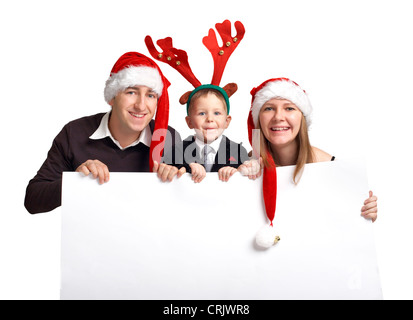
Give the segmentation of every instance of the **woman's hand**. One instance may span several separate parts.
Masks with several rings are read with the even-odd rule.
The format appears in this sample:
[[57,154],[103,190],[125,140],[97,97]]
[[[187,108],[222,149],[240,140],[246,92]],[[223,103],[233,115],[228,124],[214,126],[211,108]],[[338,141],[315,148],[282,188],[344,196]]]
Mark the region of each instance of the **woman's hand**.
[[369,191],[369,198],[365,200],[364,205],[361,209],[361,214],[364,218],[369,219],[371,219],[373,223],[377,218],[377,214],[378,210],[377,205],[377,197],[373,195],[373,191]]
[[243,175],[246,176],[250,179],[254,180],[260,177],[262,172],[261,170],[263,165],[262,163],[262,159],[261,156],[259,160],[252,159],[254,160],[245,161],[242,165],[238,167],[238,171]]

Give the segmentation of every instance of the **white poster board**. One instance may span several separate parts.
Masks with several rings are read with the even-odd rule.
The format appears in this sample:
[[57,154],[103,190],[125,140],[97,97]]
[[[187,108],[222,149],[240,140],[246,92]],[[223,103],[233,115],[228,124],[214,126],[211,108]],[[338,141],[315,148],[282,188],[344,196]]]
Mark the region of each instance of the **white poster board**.
[[110,181],[103,185],[78,173],[64,173],[63,178],[61,298],[66,299],[265,299],[382,299],[374,240],[373,224],[360,216],[360,209],[368,195],[367,179],[364,167],[356,162],[336,161],[307,165],[301,180],[297,186],[291,183],[293,167],[278,168],[278,200],[274,224],[281,239],[277,245],[267,250],[258,249],[254,242],[255,233],[266,223],[262,197],[262,180],[251,181],[237,173],[227,183],[219,181],[216,173],[211,173],[199,184],[192,183],[189,173],[169,183],[162,183],[153,173],[111,173]]

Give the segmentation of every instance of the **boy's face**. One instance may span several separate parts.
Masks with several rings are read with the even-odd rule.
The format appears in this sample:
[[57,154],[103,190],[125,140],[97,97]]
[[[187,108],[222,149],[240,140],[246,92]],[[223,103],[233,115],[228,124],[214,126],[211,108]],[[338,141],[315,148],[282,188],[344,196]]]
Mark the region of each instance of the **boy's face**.
[[231,120],[231,116],[227,115],[225,105],[218,97],[211,93],[208,93],[207,95],[197,98],[193,103],[189,111],[189,115],[186,117],[186,121],[190,129],[195,129],[198,139],[202,140],[206,143],[210,143],[218,138],[229,125]]

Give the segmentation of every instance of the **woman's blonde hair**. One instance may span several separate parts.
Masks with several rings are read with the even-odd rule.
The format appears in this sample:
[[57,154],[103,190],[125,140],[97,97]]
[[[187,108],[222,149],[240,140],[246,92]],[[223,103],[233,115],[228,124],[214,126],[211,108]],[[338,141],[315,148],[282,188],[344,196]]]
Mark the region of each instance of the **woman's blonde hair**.
[[[298,147],[298,155],[296,161],[296,165],[293,176],[293,180],[296,185],[301,177],[305,163],[314,163],[314,156],[311,145],[309,140],[308,129],[306,120],[304,116],[302,116],[300,129],[297,135],[296,139]],[[263,133],[260,126],[260,122],[258,119],[257,127],[260,131],[259,132],[260,137],[259,142],[259,149],[255,147],[255,150],[260,150],[260,156],[262,157],[264,166],[269,167],[273,166],[275,164],[276,167],[281,165],[273,155],[269,142]],[[273,163],[269,158],[271,155],[273,159]]]

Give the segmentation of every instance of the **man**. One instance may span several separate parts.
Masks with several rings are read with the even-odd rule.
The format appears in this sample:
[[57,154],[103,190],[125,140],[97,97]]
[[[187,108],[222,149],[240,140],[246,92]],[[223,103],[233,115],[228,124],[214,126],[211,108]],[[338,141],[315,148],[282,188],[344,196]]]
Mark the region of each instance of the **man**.
[[[113,67],[109,78],[106,82],[104,93],[106,102],[111,106],[111,111],[107,113],[102,113],[78,119],[68,123],[56,137],[45,161],[36,175],[29,183],[26,190],[25,207],[31,213],[37,213],[50,211],[61,205],[62,175],[63,171],[73,171],[82,172],[85,176],[92,175],[102,183],[109,182],[109,172],[156,172],[163,181],[172,180],[175,175],[180,177],[183,171],[162,162],[175,163],[174,153],[169,152],[173,147],[180,148],[181,140],[178,132],[168,126],[169,106],[169,99],[167,89],[170,84],[156,64],[149,58],[137,52],[128,52],[121,56]],[[167,156],[161,159],[164,149]],[[152,119],[156,112],[155,120]]]

